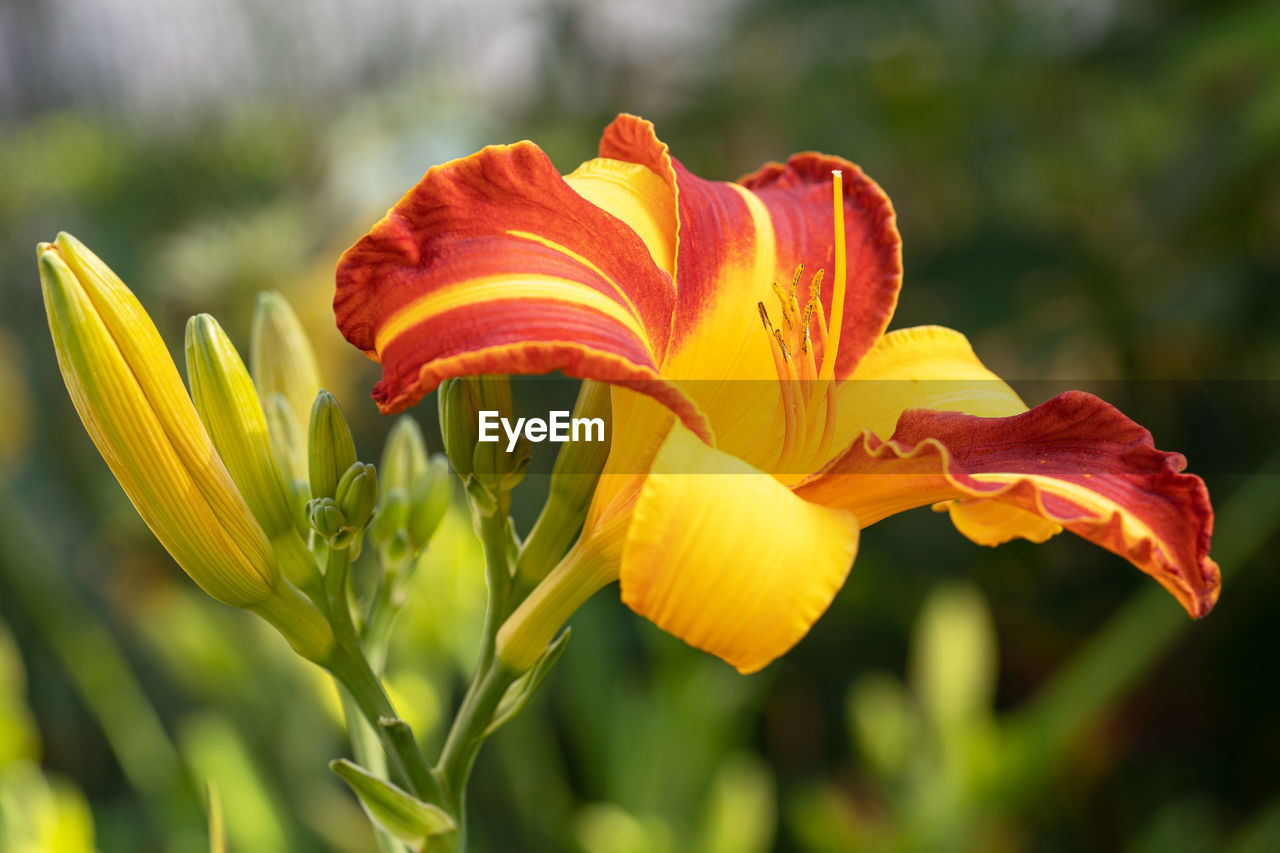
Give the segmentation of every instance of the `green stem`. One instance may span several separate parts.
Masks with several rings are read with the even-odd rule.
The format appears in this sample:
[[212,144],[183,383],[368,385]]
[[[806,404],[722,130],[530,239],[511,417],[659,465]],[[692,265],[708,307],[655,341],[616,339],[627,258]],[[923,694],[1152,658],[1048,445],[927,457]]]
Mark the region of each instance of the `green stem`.
[[349,552],[344,549],[331,549],[328,556],[324,584],[336,646],[325,666],[347,690],[363,716],[377,733],[388,756],[405,779],[411,792],[423,800],[444,806],[444,796],[439,782],[422,755],[408,725],[401,720],[363,652],[352,619],[347,595],[346,580],[350,564]]

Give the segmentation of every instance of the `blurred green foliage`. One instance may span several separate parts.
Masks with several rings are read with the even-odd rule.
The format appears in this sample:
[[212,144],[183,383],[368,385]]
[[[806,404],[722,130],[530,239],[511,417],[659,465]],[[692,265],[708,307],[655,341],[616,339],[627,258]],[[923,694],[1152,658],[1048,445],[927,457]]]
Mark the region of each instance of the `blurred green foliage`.
[[[383,70],[307,100],[266,78],[262,93],[171,116],[136,116],[92,91],[0,115],[0,834],[0,850],[189,850],[206,848],[206,779],[217,783],[230,850],[372,850],[373,839],[355,801],[325,765],[345,749],[338,700],[329,683],[251,619],[207,600],[168,561],[97,457],[62,390],[43,323],[32,246],[63,228],[85,239],[139,294],[176,350],[187,314],[211,311],[243,350],[256,291],[279,288],[298,308],[367,459],[390,428],[366,399],[377,372],[334,331],[329,308],[335,259],[429,165],[489,143],[532,137],[566,170],[592,154],[599,129],[620,109],[644,113],[680,158],[699,174],[727,179],[804,148],[851,157],[888,190],[899,213],[907,274],[895,326],[937,322],[963,330],[992,369],[1028,384],[1032,403],[1063,387],[1098,388],[1205,476],[1220,513],[1214,552],[1228,576],[1219,609],[1196,625],[1122,560],[1071,538],[978,549],[928,511],[891,519],[866,532],[851,580],[813,632],[788,658],[747,679],[637,620],[607,590],[573,619],[574,638],[542,692],[481,754],[472,808],[476,849],[597,853],[900,850],[1270,850],[1280,846],[1275,617],[1280,591],[1273,553],[1280,503],[1275,437],[1280,404],[1280,7],[1270,2],[838,2],[830,0],[724,1],[684,63],[602,28],[593,3],[532,2],[525,11],[540,40],[485,90],[389,44]],[[472,662],[484,598],[478,545],[457,509],[426,553],[388,661],[396,703],[422,738],[435,741]],[[517,493],[518,521],[526,531],[546,481],[532,474]],[[414,412],[439,450],[431,400]],[[54,3],[29,2],[21,15],[54,14]],[[468,38],[467,27],[435,33],[440,43]]]

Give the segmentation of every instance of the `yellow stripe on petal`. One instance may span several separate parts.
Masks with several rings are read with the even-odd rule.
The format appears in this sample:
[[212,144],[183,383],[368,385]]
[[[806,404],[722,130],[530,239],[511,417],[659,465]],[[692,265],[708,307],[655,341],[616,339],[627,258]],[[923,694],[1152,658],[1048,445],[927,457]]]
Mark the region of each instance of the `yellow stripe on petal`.
[[649,339],[637,317],[613,299],[587,285],[550,276],[530,275],[517,276],[505,274],[459,282],[429,293],[402,308],[384,322],[377,334],[377,350],[382,353],[391,341],[408,330],[449,310],[490,301],[535,300],[553,300],[566,302],[597,311],[620,323],[651,351]]
[[824,612],[843,583],[856,553],[859,526],[852,513],[805,502],[766,474],[725,453],[710,448],[678,425],[664,444],[639,495],[623,551],[621,570],[622,598],[630,607],[691,645],[715,654],[745,673],[757,671],[790,649]]
[[633,229],[645,244],[658,267],[674,277],[677,228],[675,199],[667,182],[653,171],[643,165],[605,158],[597,158],[585,162],[563,179],[588,201],[620,219]]

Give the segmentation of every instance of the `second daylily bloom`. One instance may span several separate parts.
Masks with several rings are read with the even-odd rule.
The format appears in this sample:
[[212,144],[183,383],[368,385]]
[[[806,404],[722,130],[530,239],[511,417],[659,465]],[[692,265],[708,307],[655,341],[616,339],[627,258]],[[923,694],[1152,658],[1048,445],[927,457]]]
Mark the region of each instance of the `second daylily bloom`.
[[1042,541],[1065,528],[1125,557],[1166,587],[1193,617],[1209,612],[1218,595],[1219,574],[1208,554],[1213,514],[1201,479],[1182,473],[1183,457],[1155,449],[1148,432],[1096,397],[1072,391],[1033,409],[979,362],[962,334],[935,326],[886,332],[901,283],[900,242],[892,205],[878,186],[847,160],[807,152],[731,184],[698,179],[672,157],[649,123],[624,114],[606,128],[598,156],[564,177],[532,142],[493,147],[434,168],[340,261],[335,306],[342,333],[384,367],[374,395],[383,411],[401,411],[450,377],[481,373],[564,373],[614,384],[611,454],[579,542],[503,628],[498,653],[511,666],[528,667],[569,612],[603,583],[620,578],[624,602],[665,629],[750,673],[797,643],[829,604],[853,562],[860,529],[903,509],[945,502],[958,529],[983,545],[1019,537]]

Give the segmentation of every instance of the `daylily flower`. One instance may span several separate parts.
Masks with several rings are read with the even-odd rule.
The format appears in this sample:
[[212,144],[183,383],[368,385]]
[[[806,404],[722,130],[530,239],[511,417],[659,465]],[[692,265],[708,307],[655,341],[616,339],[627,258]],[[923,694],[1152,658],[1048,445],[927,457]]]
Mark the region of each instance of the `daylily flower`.
[[830,603],[853,562],[860,529],[901,510],[944,502],[959,530],[982,545],[1021,537],[1042,542],[1064,528],[1126,558],[1166,587],[1193,617],[1207,613],[1218,596],[1219,572],[1208,553],[1213,517],[1206,490],[1179,454],[1158,451],[1147,431],[1095,396],[1071,391],[1028,411],[1016,394],[981,364],[962,334],[936,326],[887,331],[901,281],[900,241],[893,209],[884,192],[853,163],[807,152],[728,184],[699,179],[681,165],[644,120],[623,114],[605,130],[598,156],[564,177],[532,142],[493,147],[433,168],[342,258],[337,271],[336,315],[345,337],[383,365],[374,397],[385,413],[408,408],[448,377],[480,373],[563,373],[613,383],[613,448],[580,541],[507,623],[499,637],[499,656],[515,668],[528,667],[571,611],[602,584],[620,578],[623,601],[664,629],[750,673],[794,646]]

